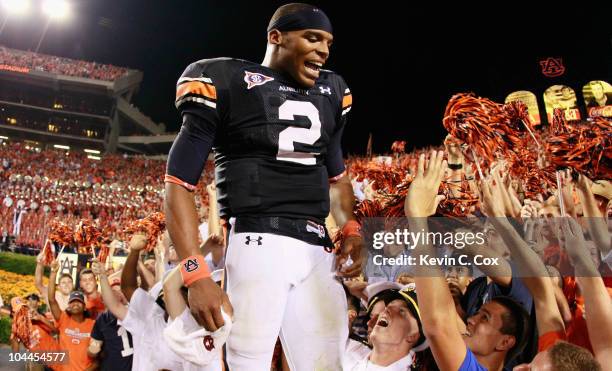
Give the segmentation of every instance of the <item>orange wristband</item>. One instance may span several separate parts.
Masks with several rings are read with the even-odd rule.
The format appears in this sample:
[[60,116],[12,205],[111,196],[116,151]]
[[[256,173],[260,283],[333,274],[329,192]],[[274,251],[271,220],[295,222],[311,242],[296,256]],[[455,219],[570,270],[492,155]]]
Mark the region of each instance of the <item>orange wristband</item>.
[[344,237],[353,236],[361,237],[361,226],[357,221],[353,220],[348,220],[345,224],[342,229],[342,233]]
[[202,255],[192,255],[182,260],[180,264],[180,272],[185,286],[188,287],[193,283],[201,279],[212,277],[204,258]]

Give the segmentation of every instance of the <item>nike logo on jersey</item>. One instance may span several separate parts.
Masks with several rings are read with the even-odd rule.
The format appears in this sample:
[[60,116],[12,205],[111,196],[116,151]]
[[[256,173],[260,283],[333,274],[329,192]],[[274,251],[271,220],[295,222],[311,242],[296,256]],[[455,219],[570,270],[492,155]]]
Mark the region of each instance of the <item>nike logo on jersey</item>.
[[246,71],[245,70],[245,75],[244,80],[247,84],[247,89],[251,89],[253,87],[257,86],[262,85],[270,81],[274,80],[274,78],[264,75],[260,73],[254,73]]
[[258,246],[261,246],[262,244],[263,236],[258,236],[257,238],[253,238],[250,236],[246,236],[246,239],[245,244],[248,245],[253,242],[254,243],[256,242]]

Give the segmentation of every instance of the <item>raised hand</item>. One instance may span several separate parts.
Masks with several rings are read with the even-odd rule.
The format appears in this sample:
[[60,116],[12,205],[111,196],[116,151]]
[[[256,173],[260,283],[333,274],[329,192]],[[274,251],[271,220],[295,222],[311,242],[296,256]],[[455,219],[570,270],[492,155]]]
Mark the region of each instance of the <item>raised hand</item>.
[[444,199],[444,195],[438,195],[438,191],[443,177],[447,167],[447,161],[443,159],[444,155],[444,151],[432,151],[427,166],[425,163],[425,155],[421,154],[418,163],[417,174],[409,187],[404,206],[406,216],[411,217],[427,217],[435,214],[438,204]]

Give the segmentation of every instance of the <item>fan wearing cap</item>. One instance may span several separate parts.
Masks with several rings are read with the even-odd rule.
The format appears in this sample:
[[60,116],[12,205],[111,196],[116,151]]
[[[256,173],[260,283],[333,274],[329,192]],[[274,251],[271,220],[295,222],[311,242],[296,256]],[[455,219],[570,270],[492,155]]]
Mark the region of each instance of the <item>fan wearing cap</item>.
[[86,310],[85,295],[79,291],[74,291],[69,295],[68,306],[65,311],[61,310],[55,298],[56,284],[56,278],[59,267],[59,262],[54,261],[51,266],[48,289],[49,306],[56,321],[59,334],[58,350],[68,352],[68,364],[60,366],[62,370],[85,370],[94,365],[94,361],[88,356],[87,351],[90,341],[90,335],[94,325],[95,321],[89,317],[89,313]]
[[408,290],[386,289],[372,298],[369,305],[370,309],[379,303],[383,303],[384,309],[378,315],[369,338],[373,348],[370,354],[351,369],[352,371],[371,370],[410,370],[414,359],[414,352],[426,348],[427,342],[422,330],[420,312],[414,291]]
[[[182,117],[182,127],[167,157],[165,211],[167,227],[184,269],[190,309],[195,319],[209,331],[215,331],[224,324],[221,308],[234,317],[233,330],[226,344],[227,364],[233,370],[264,370],[270,367],[276,340],[280,337],[289,367],[298,370],[340,370],[347,336],[346,302],[341,285],[330,272],[342,277],[353,277],[361,273],[365,258],[360,227],[353,213],[355,197],[343,160],[341,142],[352,105],[352,93],[340,74],[322,68],[328,60],[333,39],[332,23],[321,9],[308,4],[294,3],[278,7],[267,26],[265,55],[261,64],[233,58],[218,58],[198,61],[189,65],[177,82],[175,105]],[[198,217],[193,194],[213,145],[215,156],[215,178],[220,217],[228,222],[224,290],[215,285],[198,246]],[[332,252],[333,244],[324,223],[330,212],[343,233],[343,243],[336,256]]]
[[[501,371],[505,360],[511,358],[522,351],[525,345],[528,331],[528,319],[525,310],[515,301],[507,297],[497,297],[482,306],[476,314],[468,318],[467,331],[462,334],[458,329],[455,321],[448,319],[456,317],[455,305],[442,271],[438,266],[417,266],[415,278],[423,331],[428,340],[437,365],[442,370],[458,370]],[[410,186],[405,202],[405,211],[411,230],[429,233],[427,218],[435,213],[439,203],[444,197],[437,194],[447,166],[443,151],[432,151],[426,167],[424,154],[419,157],[417,174]],[[419,243],[413,252],[417,260],[423,255],[436,256],[435,248],[430,244]]]

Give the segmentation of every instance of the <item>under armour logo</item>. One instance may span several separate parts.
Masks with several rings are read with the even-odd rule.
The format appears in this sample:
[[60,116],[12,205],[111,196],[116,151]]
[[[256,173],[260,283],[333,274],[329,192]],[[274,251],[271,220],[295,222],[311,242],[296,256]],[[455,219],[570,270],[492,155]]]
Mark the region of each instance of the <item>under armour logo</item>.
[[188,259],[187,262],[184,263],[185,270],[189,273],[190,273],[197,270],[199,267],[199,265],[196,259]]
[[257,242],[258,247],[259,246],[262,245],[263,236],[259,236],[255,239],[252,239],[251,236],[246,236],[246,239],[245,244],[248,245],[252,242]]
[[210,351],[215,348],[214,345],[214,340],[211,335],[206,335],[203,340],[203,342],[204,346],[207,351]]
[[331,87],[325,86],[319,86],[320,92],[322,94],[326,94],[331,95]]

